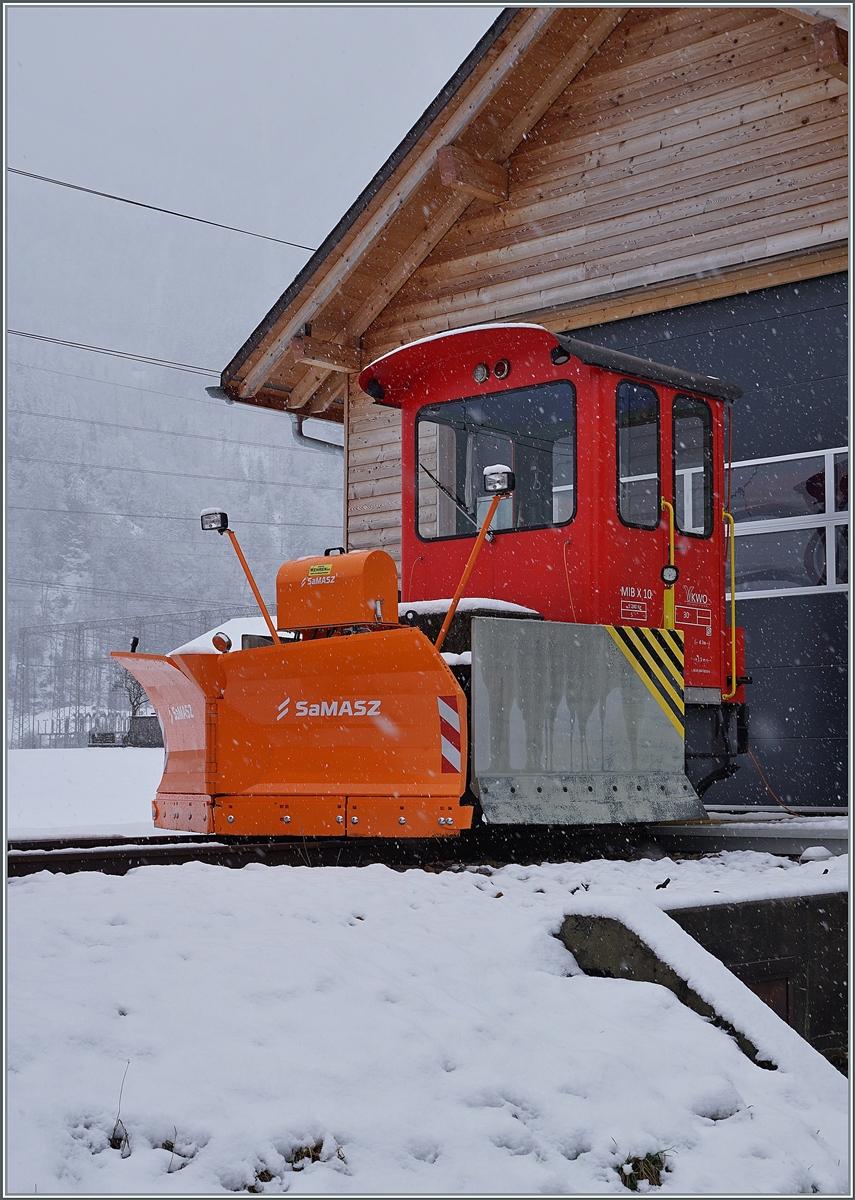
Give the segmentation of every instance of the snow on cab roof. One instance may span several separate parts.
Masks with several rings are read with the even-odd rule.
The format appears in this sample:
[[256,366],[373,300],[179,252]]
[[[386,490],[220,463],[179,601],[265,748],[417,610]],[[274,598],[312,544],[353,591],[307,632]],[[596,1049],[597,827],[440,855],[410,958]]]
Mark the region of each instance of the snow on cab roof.
[[397,347],[374,360],[364,369],[369,370],[388,359],[404,351],[409,351],[416,347],[446,338],[457,337],[464,334],[489,330],[494,331],[510,329],[532,329],[549,334],[545,327],[534,323],[524,322],[504,322],[479,324],[440,332],[411,341]]

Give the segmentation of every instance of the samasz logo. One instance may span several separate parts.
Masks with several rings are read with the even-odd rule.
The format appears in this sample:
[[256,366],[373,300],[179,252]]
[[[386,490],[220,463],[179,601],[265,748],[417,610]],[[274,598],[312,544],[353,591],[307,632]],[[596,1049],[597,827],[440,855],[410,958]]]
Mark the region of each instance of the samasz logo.
[[317,703],[311,703],[303,701],[297,701],[294,715],[298,717],[331,717],[354,716],[375,716],[381,714],[381,700],[372,700],[358,699],[353,701],[347,700],[324,701]]
[[172,722],[188,719],[192,719],[194,715],[190,704],[176,706],[170,705],[169,707],[170,717]]

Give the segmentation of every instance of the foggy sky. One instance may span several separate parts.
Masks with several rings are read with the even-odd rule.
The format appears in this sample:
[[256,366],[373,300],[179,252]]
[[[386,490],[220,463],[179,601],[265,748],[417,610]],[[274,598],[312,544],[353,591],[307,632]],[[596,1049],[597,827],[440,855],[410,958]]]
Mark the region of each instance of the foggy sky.
[[[7,165],[317,247],[501,11],[493,7],[248,7],[40,6],[7,8]],[[222,369],[308,258],[308,253],[11,175],[8,179],[8,322],[14,328]]]
[[[7,340],[7,645],[13,660],[19,628],[198,607],[253,602],[225,540],[199,534],[200,507],[226,505],[267,598],[282,559],[321,551],[341,541],[342,460],[297,447],[288,416],[211,400],[204,393],[309,257],[307,252],[7,174],[7,327],[197,365],[217,373],[206,378],[9,336]],[[7,166],[315,247],[321,242],[502,10],[494,7],[6,6]]]

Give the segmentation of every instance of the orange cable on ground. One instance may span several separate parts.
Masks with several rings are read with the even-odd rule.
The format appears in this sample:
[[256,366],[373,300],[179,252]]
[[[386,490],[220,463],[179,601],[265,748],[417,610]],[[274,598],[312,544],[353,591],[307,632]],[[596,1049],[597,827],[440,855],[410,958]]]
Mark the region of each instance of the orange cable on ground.
[[790,809],[780,800],[771,787],[765,777],[752,751],[749,748],[748,753],[754,764],[764,784],[777,803],[788,813],[792,816],[799,816],[794,811]]

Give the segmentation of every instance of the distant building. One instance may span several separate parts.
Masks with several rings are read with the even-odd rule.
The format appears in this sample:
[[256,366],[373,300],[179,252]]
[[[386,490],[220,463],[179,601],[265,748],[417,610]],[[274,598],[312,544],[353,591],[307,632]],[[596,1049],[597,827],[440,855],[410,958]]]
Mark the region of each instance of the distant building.
[[[400,559],[400,415],[372,404],[355,379],[361,366],[405,342],[449,329],[491,321],[524,320],[741,384],[746,396],[735,406],[730,504],[737,522],[739,621],[745,628],[755,755],[772,787],[789,802],[832,806],[846,803],[846,648],[848,513],[846,274],[848,267],[847,129],[848,7],[507,8],[224,371],[221,384],[233,400],[343,423],[345,440],[345,537],[349,548],[381,546]],[[760,775],[750,764],[715,792],[718,802],[772,802]]]

